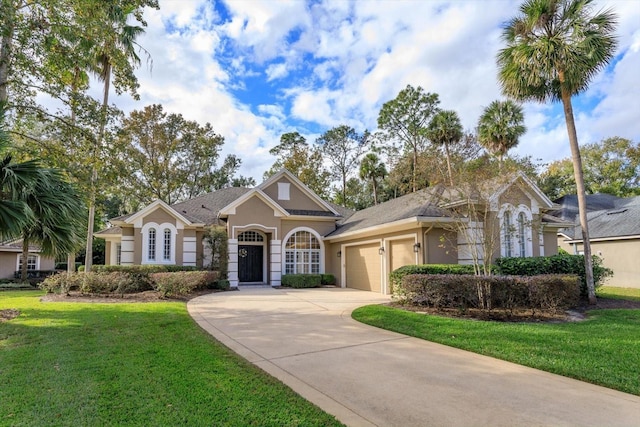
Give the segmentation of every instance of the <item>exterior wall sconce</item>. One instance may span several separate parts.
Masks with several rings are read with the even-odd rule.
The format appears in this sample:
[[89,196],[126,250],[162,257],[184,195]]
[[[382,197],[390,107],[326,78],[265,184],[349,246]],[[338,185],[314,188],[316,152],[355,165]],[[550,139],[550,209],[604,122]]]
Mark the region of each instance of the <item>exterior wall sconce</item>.
[[342,254],[343,253],[339,250],[338,252],[337,250],[337,257],[340,258]]
[[420,252],[421,244],[418,242],[413,245],[413,251],[414,253],[418,253]]
[[378,251],[379,255],[383,255],[385,253],[385,249],[384,246],[381,246]]

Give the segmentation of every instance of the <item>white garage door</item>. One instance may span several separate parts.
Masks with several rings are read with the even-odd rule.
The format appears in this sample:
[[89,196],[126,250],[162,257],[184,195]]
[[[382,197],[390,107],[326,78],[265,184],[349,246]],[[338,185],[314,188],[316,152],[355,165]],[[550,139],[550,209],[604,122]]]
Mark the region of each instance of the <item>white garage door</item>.
[[381,263],[382,257],[378,252],[380,245],[379,243],[373,243],[359,246],[351,246],[346,248],[345,270],[346,274],[346,287],[377,292],[381,292]]

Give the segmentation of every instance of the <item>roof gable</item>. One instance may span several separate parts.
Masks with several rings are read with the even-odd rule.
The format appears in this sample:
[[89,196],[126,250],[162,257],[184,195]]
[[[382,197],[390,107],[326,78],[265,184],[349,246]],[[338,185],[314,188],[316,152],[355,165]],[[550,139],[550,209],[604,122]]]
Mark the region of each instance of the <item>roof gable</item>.
[[270,195],[272,200],[277,197],[277,182],[288,182],[296,188],[306,200],[302,200],[298,199],[297,201],[302,206],[296,206],[296,200],[277,202],[284,208],[291,212],[300,211],[312,212],[314,211],[318,213],[325,212],[331,213],[334,216],[341,216],[339,212],[328,203],[322,199],[311,190],[294,175],[286,169],[282,169],[259,185],[257,188]]
[[259,199],[273,210],[274,216],[279,217],[285,217],[289,216],[289,213],[262,191],[258,188],[254,188],[229,204],[220,210],[220,215],[235,215],[238,208],[248,200],[255,197]]
[[540,209],[548,210],[557,206],[540,190],[538,186],[523,173],[519,172],[514,177],[503,184],[498,186],[496,191],[490,195],[489,200],[492,210],[499,211],[499,202],[502,195],[515,185],[521,191],[531,200],[532,204],[531,208],[534,213],[539,213]]
[[161,209],[185,225],[193,226],[199,224],[188,219],[183,215],[161,200],[158,199],[141,210],[129,216],[122,220],[125,224],[132,224],[138,228],[142,227],[143,218],[157,209]]

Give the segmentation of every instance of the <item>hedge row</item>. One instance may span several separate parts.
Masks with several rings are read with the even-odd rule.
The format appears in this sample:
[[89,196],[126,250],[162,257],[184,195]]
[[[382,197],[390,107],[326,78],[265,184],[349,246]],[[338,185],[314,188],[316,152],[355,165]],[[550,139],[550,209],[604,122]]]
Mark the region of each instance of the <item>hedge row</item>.
[[[498,274],[507,275],[534,276],[548,274],[568,274],[577,275],[580,280],[580,292],[583,297],[588,296],[587,291],[585,274],[584,255],[574,255],[560,254],[552,256],[530,257],[525,258],[515,257],[507,257],[497,259],[494,264]],[[602,259],[593,255],[593,272],[596,289],[604,284],[605,279],[613,275],[612,271],[602,265]]]
[[218,272],[204,271],[161,272],[141,275],[136,272],[113,271],[107,272],[96,271],[87,273],[75,274],[59,273],[44,280],[39,286],[49,293],[61,293],[65,294],[72,290],[76,290],[83,294],[117,294],[121,295],[151,290],[159,291],[162,296],[182,296],[201,289],[228,289],[228,280],[218,280],[219,276]]
[[473,274],[475,273],[473,265],[447,264],[424,264],[420,265],[407,265],[394,270],[389,276],[392,294],[398,285],[399,286],[402,280],[406,275],[415,274],[453,274],[457,275],[462,274]]
[[320,287],[322,284],[322,275],[318,274],[284,274],[281,279],[281,286],[285,287],[298,288],[309,288]]
[[393,295],[400,303],[438,308],[454,308],[462,310],[473,308],[489,310],[494,309],[512,310],[517,308],[540,309],[553,311],[576,305],[579,299],[578,277],[574,275],[507,276],[483,276],[448,274],[444,275],[434,274],[415,274],[405,276]]

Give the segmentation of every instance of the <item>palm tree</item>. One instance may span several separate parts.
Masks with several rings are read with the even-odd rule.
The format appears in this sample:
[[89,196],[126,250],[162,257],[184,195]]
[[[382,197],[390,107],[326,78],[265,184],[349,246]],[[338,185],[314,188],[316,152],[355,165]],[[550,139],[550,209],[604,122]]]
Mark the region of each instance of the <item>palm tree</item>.
[[445,149],[446,158],[450,184],[453,185],[453,177],[451,165],[449,146],[462,140],[463,134],[463,129],[457,113],[451,110],[443,110],[436,113],[430,122],[427,128],[427,136],[432,143],[439,145],[443,145]]
[[74,187],[65,180],[57,170],[49,169],[41,169],[39,173],[39,178],[36,182],[23,197],[24,202],[29,206],[33,213],[33,217],[23,229],[21,234],[23,246],[22,255],[23,260],[21,274],[22,281],[27,279],[27,260],[30,244],[37,244],[40,248],[40,254],[56,257],[61,255],[76,252],[82,241],[82,231],[84,215],[84,207]]
[[374,204],[378,205],[377,190],[377,178],[382,178],[388,174],[385,165],[380,160],[378,156],[374,153],[367,153],[364,157],[361,163],[359,173],[361,179],[366,180],[371,180],[373,189],[374,200]]
[[481,145],[499,159],[499,168],[501,169],[504,155],[512,148],[517,147],[519,137],[523,135],[526,131],[524,124],[524,114],[521,106],[511,101],[508,100],[504,101],[493,101],[489,106],[485,108],[483,113],[479,119],[478,130],[478,140]]
[[95,212],[96,191],[95,186],[98,178],[97,165],[98,152],[103,143],[107,119],[109,95],[111,79],[114,69],[119,70],[123,79],[127,80],[130,87],[135,91],[135,78],[131,70],[141,64],[140,58],[136,52],[136,47],[140,48],[135,41],[144,31],[143,27],[127,25],[128,17],[134,12],[134,8],[128,8],[124,9],[115,4],[108,4],[105,10],[108,30],[102,44],[96,46],[95,53],[95,68],[91,70],[96,74],[99,80],[103,82],[103,98],[99,131],[92,155],[92,170],[90,186],[91,188],[89,202],[89,215],[87,227],[87,236],[85,262],[85,271],[91,271],[93,253],[92,249]]
[[33,213],[29,207],[22,199],[23,194],[38,180],[39,163],[33,160],[20,163],[13,162],[13,157],[8,151],[10,144],[10,139],[5,127],[5,104],[0,101],[0,241],[10,239],[18,236],[23,228],[33,217]]
[[504,30],[503,38],[508,46],[499,52],[497,58],[499,77],[503,92],[508,96],[517,100],[532,100],[540,102],[561,101],[563,105],[577,189],[580,222],[582,230],[587,287],[591,305],[596,303],[591,253],[587,220],[586,200],[581,158],[576,131],[571,97],[586,90],[591,79],[613,59],[617,43],[614,33],[616,22],[615,14],[608,9],[593,14],[593,0],[529,0],[520,6],[520,15],[512,19]]

